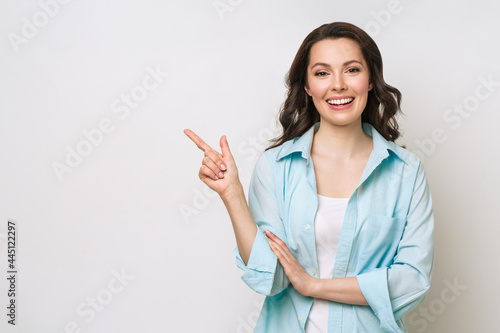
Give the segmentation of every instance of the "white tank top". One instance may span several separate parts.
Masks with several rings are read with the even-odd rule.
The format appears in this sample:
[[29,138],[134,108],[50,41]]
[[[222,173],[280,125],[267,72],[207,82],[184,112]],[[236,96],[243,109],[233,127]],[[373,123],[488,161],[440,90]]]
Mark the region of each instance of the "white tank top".
[[[333,272],[334,262],[343,221],[349,198],[334,198],[323,196],[318,194],[318,209],[316,215],[314,224],[319,273],[319,278],[332,278]],[[324,333],[328,331],[328,312],[329,300],[315,298],[305,328],[305,333]]]

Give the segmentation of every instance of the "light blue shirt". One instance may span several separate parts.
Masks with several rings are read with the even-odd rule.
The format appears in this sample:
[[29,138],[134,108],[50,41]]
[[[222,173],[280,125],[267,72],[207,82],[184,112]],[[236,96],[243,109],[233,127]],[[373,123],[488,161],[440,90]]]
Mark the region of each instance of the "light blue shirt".
[[[431,194],[422,163],[416,155],[392,142],[386,140],[369,123],[362,123],[363,129],[373,140],[373,149],[357,186],[348,203],[341,231],[332,278],[356,277],[362,292],[370,306],[345,304],[329,301],[328,332],[368,333],[385,332],[408,332],[402,318],[423,301],[430,286],[434,254],[433,234],[434,222]],[[251,178],[248,195],[249,209],[258,227],[258,231],[246,267],[236,246],[234,250],[237,266],[243,270],[242,280],[255,291],[267,296],[254,332],[277,333],[303,332],[314,298],[304,296],[297,292],[285,274],[283,268],[270,248],[264,231],[269,230],[286,243],[291,252],[302,266],[311,276],[319,277],[315,240],[314,221],[318,206],[316,179],[310,154],[314,133],[320,128],[318,122],[305,133],[263,153],[256,162]]]

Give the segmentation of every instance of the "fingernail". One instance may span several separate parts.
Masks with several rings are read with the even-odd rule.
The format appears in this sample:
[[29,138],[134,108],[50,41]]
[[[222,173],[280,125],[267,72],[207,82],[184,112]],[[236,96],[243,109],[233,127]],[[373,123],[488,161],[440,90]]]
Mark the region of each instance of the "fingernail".
[[224,176],[222,172],[219,172],[220,179],[221,178],[225,177]]
[[227,169],[225,165],[223,164],[221,164],[221,168],[222,170],[226,170]]

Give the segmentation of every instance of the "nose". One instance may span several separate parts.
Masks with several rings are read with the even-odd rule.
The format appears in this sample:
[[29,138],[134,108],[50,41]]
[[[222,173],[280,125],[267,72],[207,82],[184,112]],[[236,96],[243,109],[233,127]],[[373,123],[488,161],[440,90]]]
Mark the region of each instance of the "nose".
[[337,73],[333,75],[332,76],[331,89],[334,91],[338,91],[347,90],[347,86],[343,76],[341,73]]

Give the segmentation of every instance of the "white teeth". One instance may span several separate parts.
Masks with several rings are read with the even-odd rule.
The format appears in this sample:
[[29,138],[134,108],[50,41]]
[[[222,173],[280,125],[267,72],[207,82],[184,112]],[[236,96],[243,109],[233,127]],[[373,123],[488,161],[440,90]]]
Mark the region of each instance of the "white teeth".
[[335,105],[341,105],[349,103],[354,99],[352,98],[347,98],[345,99],[330,100],[326,101],[330,104]]

